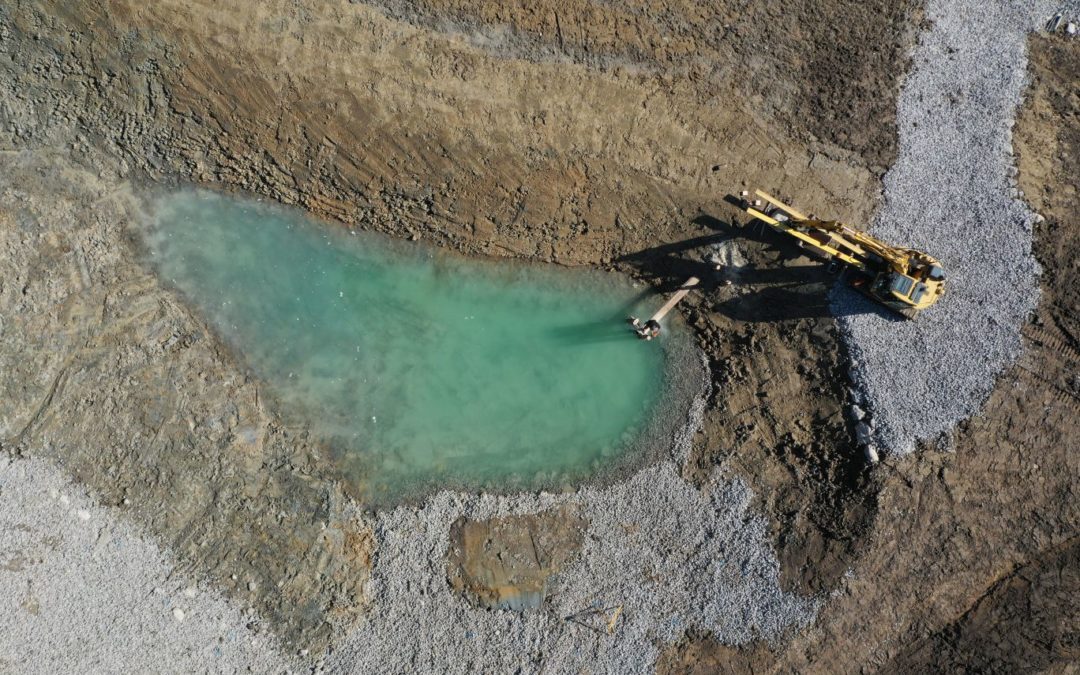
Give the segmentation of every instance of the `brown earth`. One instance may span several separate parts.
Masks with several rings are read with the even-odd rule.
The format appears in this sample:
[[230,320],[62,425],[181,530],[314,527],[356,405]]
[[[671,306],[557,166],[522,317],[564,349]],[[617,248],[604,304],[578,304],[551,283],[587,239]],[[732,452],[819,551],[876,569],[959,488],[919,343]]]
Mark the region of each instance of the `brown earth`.
[[[95,144],[101,144],[152,177],[179,177],[258,192],[344,222],[404,236],[420,235],[470,252],[531,257],[573,264],[607,262],[615,255],[682,238],[696,230],[688,221],[702,209],[711,210],[742,180],[789,188],[815,203],[830,203],[839,215],[859,219],[873,204],[877,181],[856,157],[807,150],[741,100],[702,100],[692,79],[627,70],[595,71],[580,65],[538,63],[500,58],[448,36],[389,21],[367,7],[315,1],[304,11],[277,11],[272,4],[114,4],[101,9],[73,4],[59,19],[28,9],[12,14],[12,35],[30,44],[13,51],[13,97],[31,102],[39,119],[58,109]],[[33,97],[37,72],[66,83]]]
[[383,8],[388,15],[434,29],[456,31],[474,43],[515,57],[538,61],[572,60],[602,70],[641,68],[671,79],[690,79],[701,101],[741,95],[811,147],[833,145],[855,153],[880,173],[896,159],[895,96],[909,57],[907,50],[920,18],[918,3],[887,0],[792,3],[770,0],[749,3],[723,0],[705,5],[687,0],[635,0],[614,4],[597,0],[539,0],[521,5],[470,0],[374,0],[363,3]]
[[[1046,314],[1040,314],[1036,327],[1045,328],[1049,338],[1057,337],[1064,345],[1046,345],[1068,354],[1080,346],[1080,264],[1077,254],[1077,208],[1080,204],[1080,103],[1080,44],[1061,38],[1037,37],[1031,41],[1032,89],[1027,105],[1019,118],[1014,134],[1018,157],[1019,185],[1027,201],[1045,218],[1035,226],[1035,251],[1043,267],[1041,284],[1048,297],[1044,300]],[[1080,382],[1068,382],[1067,371],[1054,383],[1066,391],[1080,392]]]
[[[863,455],[855,445],[851,419],[845,414],[851,405],[847,375],[847,357],[828,306],[828,290],[834,278],[823,265],[806,260],[799,249],[765,232],[709,221],[721,230],[722,241],[737,242],[745,263],[738,270],[712,274],[715,290],[690,302],[687,315],[707,345],[715,392],[688,466],[689,478],[702,482],[717,465],[749,479],[760,508],[769,515],[781,568],[781,586],[807,594],[831,590],[857,555],[875,516],[876,488]],[[687,265],[687,260],[676,258],[676,266]]]
[[579,516],[575,507],[565,506],[536,515],[498,518],[475,522],[460,517],[451,527],[447,577],[451,586],[479,605],[490,608],[507,608],[520,609],[539,606],[545,595],[549,578],[560,571],[580,550],[588,523]]
[[1041,301],[1033,321],[1025,327],[1025,355],[1002,376],[980,415],[963,425],[948,442],[897,462],[886,462],[876,473],[881,486],[872,532],[849,578],[825,607],[814,626],[775,653],[761,649],[735,652],[702,636],[692,636],[665,656],[661,670],[668,672],[709,672],[697,666],[730,659],[735,672],[1075,672],[1080,652],[1080,537],[1080,460],[1075,449],[1080,446],[1080,325],[1080,230],[1076,218],[1080,205],[1080,41],[1035,36],[1031,42],[1032,86],[1014,132],[1021,190],[1045,220],[1035,231],[1035,252],[1044,268]]
[[210,580],[245,604],[252,603],[269,623],[300,645],[320,644],[329,637],[332,623],[347,627],[366,603],[364,592],[374,543],[370,526],[350,511],[344,488],[326,469],[319,448],[302,429],[287,428],[277,421],[259,383],[235,367],[227,350],[149,271],[135,263],[124,232],[139,211],[128,185],[105,181],[62,156],[42,152],[0,154],[0,386],[5,396],[0,412],[0,446],[7,452],[54,458],[75,478],[92,487],[102,501],[126,512],[180,556],[182,568]]
[[[811,210],[862,223],[874,207],[880,171],[896,152],[891,118],[915,12],[908,2],[720,3],[706,16],[691,3],[544,4],[514,10],[490,3],[348,4],[341,0],[250,2],[111,2],[40,5],[26,1],[0,7],[0,151],[4,158],[0,274],[3,449],[54,458],[180,555],[183,562],[265,616],[296,647],[318,648],[361,616],[373,542],[366,515],[354,513],[316,438],[281,423],[271,402],[200,321],[138,264],[124,228],[140,215],[133,193],[142,186],[193,182],[270,197],[351,226],[423,239],[468,253],[616,267],[664,285],[680,279],[712,252],[737,250],[750,264],[737,279],[715,274],[686,310],[710,359],[716,391],[688,473],[698,481],[717,465],[746,476],[773,522],[787,586],[811,592],[831,588],[858,555],[875,513],[874,482],[849,442],[845,359],[823,302],[828,275],[767,238],[727,226],[733,212],[721,199],[744,185],[768,186]],[[501,546],[520,549],[523,540],[511,534]]]

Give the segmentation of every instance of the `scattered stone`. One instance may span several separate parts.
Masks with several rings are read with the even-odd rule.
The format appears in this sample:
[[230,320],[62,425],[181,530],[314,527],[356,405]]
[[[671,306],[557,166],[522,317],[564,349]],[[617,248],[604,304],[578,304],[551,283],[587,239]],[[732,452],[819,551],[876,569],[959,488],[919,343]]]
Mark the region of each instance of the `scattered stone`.
[[873,440],[872,427],[864,421],[860,421],[855,427],[856,440],[859,445],[868,445]]
[[[344,637],[326,658],[329,672],[383,672],[389,670],[455,671],[462,664],[479,664],[491,672],[540,671],[547,665],[560,672],[650,672],[659,647],[680,638],[688,625],[702,628],[724,642],[741,643],[759,639],[774,639],[809,624],[817,613],[818,601],[783,592],[779,583],[779,565],[770,542],[767,520],[752,511],[752,493],[741,480],[727,480],[717,473],[701,490],[685,481],[679,473],[701,421],[709,390],[706,378],[685,427],[678,433],[669,458],[609,487],[586,486],[571,494],[474,495],[442,491],[416,508],[404,506],[377,514],[378,555],[369,585],[373,605],[364,627]],[[549,592],[544,611],[523,612],[493,611],[464,602],[447,582],[446,562],[453,524],[461,516],[475,521],[547,512],[564,505],[574,505],[588,525],[580,552],[548,580]],[[627,609],[619,615],[618,639],[589,640],[586,647],[569,634],[592,635],[578,625],[565,632],[558,617],[580,616],[620,604]],[[466,626],[473,638],[461,639]]]
[[[47,673],[115,672],[236,672],[252,664],[256,672],[286,673],[290,665],[273,636],[251,634],[243,628],[249,616],[213,592],[205,592],[182,607],[167,603],[171,593],[161,589],[195,588],[194,581],[178,570],[171,555],[140,535],[137,528],[116,517],[116,509],[96,509],[97,504],[72,485],[63,468],[38,458],[21,458],[10,462],[0,461],[0,528],[4,546],[23,551],[37,561],[16,573],[0,573],[0,664],[0,671]],[[94,527],[85,527],[66,509],[55,509],[56,501],[65,490],[74,511],[94,514]],[[221,641],[221,635],[237,633],[240,639]],[[22,606],[26,611],[8,611]]]

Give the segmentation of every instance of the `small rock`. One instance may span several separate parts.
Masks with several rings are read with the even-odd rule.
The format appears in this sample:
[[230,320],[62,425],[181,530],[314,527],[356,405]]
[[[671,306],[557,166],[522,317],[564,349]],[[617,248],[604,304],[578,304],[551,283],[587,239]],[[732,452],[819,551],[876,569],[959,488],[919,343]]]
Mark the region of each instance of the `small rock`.
[[253,581],[249,581],[247,585],[247,589],[252,592],[256,590],[258,586],[257,582]]
[[77,515],[80,520],[87,521],[90,519],[91,515],[89,511],[84,509],[77,510]]
[[195,587],[189,587],[184,591],[184,595],[189,598],[195,598],[197,594],[197,591]]
[[852,404],[850,408],[850,413],[852,418],[856,421],[862,421],[866,416],[865,412],[861,407],[856,404]]
[[176,621],[181,622],[185,619],[185,612],[181,608],[177,607],[172,610],[172,613]]
[[871,444],[867,444],[864,448],[864,455],[867,461],[872,464],[876,464],[879,460],[879,456],[876,448]]
[[855,428],[856,439],[859,445],[868,445],[872,439],[872,427],[864,421],[860,421]]
[[1065,31],[1068,35],[1072,36],[1077,34],[1078,29],[1076,24],[1071,22],[1066,25]]

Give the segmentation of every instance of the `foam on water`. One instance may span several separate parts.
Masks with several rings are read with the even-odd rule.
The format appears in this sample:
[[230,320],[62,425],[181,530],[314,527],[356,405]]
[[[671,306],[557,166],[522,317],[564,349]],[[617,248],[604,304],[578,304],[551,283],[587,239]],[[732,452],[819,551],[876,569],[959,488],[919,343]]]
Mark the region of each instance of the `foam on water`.
[[371,234],[353,234],[277,206],[200,191],[180,191],[156,198],[142,238],[156,270],[202,311],[217,333],[272,390],[285,421],[307,425],[327,446],[352,483],[374,499],[419,488],[444,486],[518,489],[567,484],[626,460],[659,425],[656,412],[671,383],[664,364],[675,345],[689,341],[678,326],[669,327],[664,344],[636,341],[621,322],[642,297],[623,276],[548,266],[477,260]]

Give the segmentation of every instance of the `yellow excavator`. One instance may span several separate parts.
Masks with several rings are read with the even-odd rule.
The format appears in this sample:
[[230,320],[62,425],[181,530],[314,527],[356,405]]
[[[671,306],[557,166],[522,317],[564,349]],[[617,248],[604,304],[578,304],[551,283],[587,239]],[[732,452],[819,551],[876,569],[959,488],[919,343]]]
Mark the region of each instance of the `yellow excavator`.
[[855,288],[907,318],[912,319],[922,310],[934,304],[944,292],[945,274],[939,262],[924,252],[892,246],[874,237],[837,221],[823,221],[810,218],[761,190],[756,190],[753,198],[745,191],[740,193],[741,206],[748,214],[779,232],[796,237],[800,246],[807,247],[826,259],[838,261],[854,272],[850,282]]

